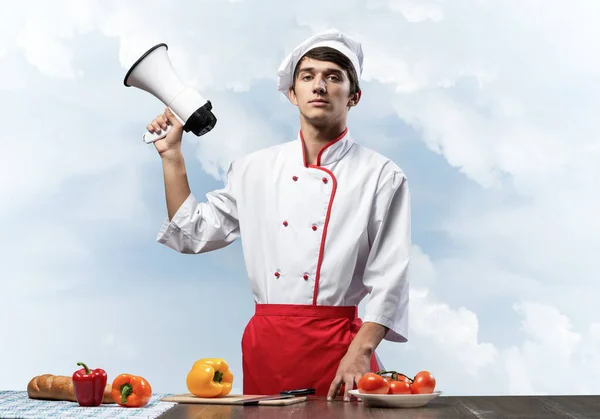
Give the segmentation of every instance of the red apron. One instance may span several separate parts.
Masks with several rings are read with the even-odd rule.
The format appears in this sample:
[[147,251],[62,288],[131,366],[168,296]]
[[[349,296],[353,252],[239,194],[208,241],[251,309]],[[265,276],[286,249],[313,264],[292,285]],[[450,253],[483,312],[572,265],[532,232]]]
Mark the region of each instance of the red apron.
[[[243,394],[248,395],[278,394],[282,391],[314,387],[318,396],[326,396],[337,371],[340,362],[362,324],[355,306],[338,307],[334,306],[268,304],[257,304],[255,313],[244,330],[242,340]],[[371,371],[377,371],[381,369],[377,361],[377,356],[373,354],[370,365]]]

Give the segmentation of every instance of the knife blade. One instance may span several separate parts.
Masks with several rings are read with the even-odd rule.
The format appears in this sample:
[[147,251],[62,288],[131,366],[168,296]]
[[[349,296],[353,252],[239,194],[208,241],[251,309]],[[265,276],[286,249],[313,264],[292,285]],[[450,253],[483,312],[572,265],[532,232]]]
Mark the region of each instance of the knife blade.
[[315,394],[315,388],[306,388],[304,389],[298,389],[283,391],[279,394],[290,394],[296,396],[306,395]]

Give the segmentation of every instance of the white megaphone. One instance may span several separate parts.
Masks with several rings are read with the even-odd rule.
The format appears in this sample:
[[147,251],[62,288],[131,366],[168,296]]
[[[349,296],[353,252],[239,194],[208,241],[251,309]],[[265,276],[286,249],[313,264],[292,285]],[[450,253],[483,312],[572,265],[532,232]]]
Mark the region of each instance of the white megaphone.
[[[216,123],[216,118],[212,112],[212,104],[191,87],[185,85],[176,74],[167,55],[167,44],[160,43],[146,51],[130,68],[124,78],[124,84],[128,87],[133,86],[152,94],[169,107],[176,117],[183,125],[184,131],[193,133],[197,136],[201,136],[212,130]],[[172,126],[168,125],[166,130],[162,130],[159,134],[146,131],[142,139],[147,143],[152,143],[166,136]]]

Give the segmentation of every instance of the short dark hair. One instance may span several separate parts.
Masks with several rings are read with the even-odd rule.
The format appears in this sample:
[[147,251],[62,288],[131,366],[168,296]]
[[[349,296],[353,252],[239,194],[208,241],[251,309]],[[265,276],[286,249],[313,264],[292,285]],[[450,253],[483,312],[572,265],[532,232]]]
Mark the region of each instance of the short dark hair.
[[357,73],[352,63],[349,58],[337,50],[329,47],[318,47],[310,50],[302,56],[295,68],[293,78],[293,85],[295,85],[295,81],[298,75],[300,64],[304,58],[310,58],[321,61],[328,61],[334,63],[346,71],[350,82],[350,95],[354,95],[360,91],[360,88]]

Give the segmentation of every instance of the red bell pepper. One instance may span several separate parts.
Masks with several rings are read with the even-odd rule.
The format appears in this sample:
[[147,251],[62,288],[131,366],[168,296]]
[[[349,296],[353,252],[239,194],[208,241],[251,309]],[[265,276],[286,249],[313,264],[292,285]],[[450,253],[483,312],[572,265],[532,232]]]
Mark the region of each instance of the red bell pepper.
[[74,372],[72,377],[76,398],[80,406],[100,406],[103,400],[105,389],[107,382],[107,373],[102,369],[96,369],[90,370],[87,365],[79,361],[77,365],[84,367]]

